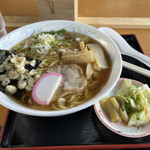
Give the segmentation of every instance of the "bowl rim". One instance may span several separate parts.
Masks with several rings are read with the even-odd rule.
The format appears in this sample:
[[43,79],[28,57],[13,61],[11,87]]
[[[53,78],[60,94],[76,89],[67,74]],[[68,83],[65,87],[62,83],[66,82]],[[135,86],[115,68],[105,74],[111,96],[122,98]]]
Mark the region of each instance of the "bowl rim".
[[[97,100],[94,101],[86,103],[88,102],[86,102],[80,105],[76,106],[75,107],[64,110],[52,111],[47,111],[31,109],[20,105],[16,103],[14,104],[17,106],[13,107],[15,106],[11,103],[2,103],[0,100],[0,104],[7,108],[17,112],[20,113],[33,116],[37,116],[54,117],[59,116],[66,115],[82,110],[95,104],[96,101],[99,101]],[[111,42],[111,43],[115,48],[118,55],[118,59],[120,63],[119,66],[118,70],[118,74],[116,75],[116,79],[113,83],[112,82],[110,87],[107,91],[103,96],[104,97],[112,90],[118,81],[120,77],[122,70],[122,59],[121,54],[118,47],[117,46],[112,40],[103,33],[94,27],[89,25],[73,21],[63,20],[48,20],[44,21],[41,21],[30,24],[24,26],[14,30],[3,37],[0,40],[4,40],[8,37],[12,35],[13,35],[13,33],[27,29],[31,27],[35,27],[37,25],[41,25],[49,23],[58,23],[62,22],[67,23],[71,23],[84,26],[90,28],[91,30],[95,30],[95,32],[99,32],[99,33],[103,34],[104,37]]]

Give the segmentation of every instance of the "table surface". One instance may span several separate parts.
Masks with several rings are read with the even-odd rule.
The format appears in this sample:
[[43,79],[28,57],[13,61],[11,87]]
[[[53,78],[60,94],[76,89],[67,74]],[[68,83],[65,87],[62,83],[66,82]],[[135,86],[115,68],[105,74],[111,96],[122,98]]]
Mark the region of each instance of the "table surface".
[[[150,57],[150,29],[115,29],[118,33],[123,34],[132,34],[136,35],[137,39],[138,40],[140,45],[143,50],[144,54]],[[12,3],[11,5],[8,5],[7,4],[8,8],[6,8],[6,3],[5,5],[6,1],[5,0],[1,0],[0,3],[0,10],[4,12],[3,15],[10,15],[10,12],[11,11],[15,16],[17,12],[18,14],[18,10],[16,9],[11,10]],[[7,115],[8,110],[2,106],[0,106],[0,126],[4,124],[5,120],[5,116]],[[36,16],[37,15],[37,11],[34,7],[34,10],[33,8],[31,12],[31,8],[30,11],[25,11],[28,12],[30,13],[27,15],[30,15]],[[10,32],[16,28],[6,28],[7,32]],[[16,1],[16,3],[20,2],[19,0],[16,0],[12,2],[15,3]],[[32,0],[29,2],[34,3],[35,3],[35,0]],[[22,16],[24,11],[21,11],[21,14]],[[10,11],[9,11],[7,11],[9,8],[10,8]],[[9,0],[10,2],[8,3],[11,3],[11,1]],[[30,8],[29,6],[28,8]]]
[[118,33],[123,34],[132,34],[136,35],[138,41],[140,45],[143,50],[143,51],[145,54],[146,55],[150,57],[150,29],[115,29]]

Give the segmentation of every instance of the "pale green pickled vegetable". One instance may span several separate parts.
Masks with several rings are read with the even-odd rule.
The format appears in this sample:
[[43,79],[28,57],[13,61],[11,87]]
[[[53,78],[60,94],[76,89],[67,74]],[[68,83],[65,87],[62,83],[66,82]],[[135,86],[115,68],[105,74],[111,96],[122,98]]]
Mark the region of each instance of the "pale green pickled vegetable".
[[113,106],[112,102],[109,100],[107,100],[105,104],[110,117],[112,122],[120,122],[121,120],[119,115],[115,108]]
[[116,99],[114,98],[116,97],[110,97],[109,99],[112,103],[114,107],[118,112],[120,107],[120,106]]
[[127,122],[128,120],[128,115],[125,109],[123,111],[122,108],[120,108],[119,111],[121,117],[123,121]]
[[105,111],[107,113],[108,113],[107,108],[105,103],[107,99],[108,98],[105,98],[99,101],[99,102],[102,107]]

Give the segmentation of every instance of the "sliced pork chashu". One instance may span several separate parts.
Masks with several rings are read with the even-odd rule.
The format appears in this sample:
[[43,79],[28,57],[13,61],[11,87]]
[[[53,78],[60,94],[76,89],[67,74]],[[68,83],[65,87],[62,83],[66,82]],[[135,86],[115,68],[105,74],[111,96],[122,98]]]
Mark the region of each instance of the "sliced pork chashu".
[[[62,76],[62,80],[60,85],[62,89],[61,90],[65,93],[69,93],[67,94],[74,92],[79,92],[83,90],[87,84],[87,80],[85,76],[84,75],[83,70],[79,65],[73,64],[68,64],[70,65],[58,66],[54,68],[50,68],[52,69],[47,70],[47,72],[56,72],[61,74]],[[62,93],[61,95],[67,95]]]
[[87,84],[87,80],[84,78],[75,78],[77,79],[73,79],[65,82],[64,85],[64,89],[63,87],[64,90],[75,91],[80,91],[84,89],[84,88]]

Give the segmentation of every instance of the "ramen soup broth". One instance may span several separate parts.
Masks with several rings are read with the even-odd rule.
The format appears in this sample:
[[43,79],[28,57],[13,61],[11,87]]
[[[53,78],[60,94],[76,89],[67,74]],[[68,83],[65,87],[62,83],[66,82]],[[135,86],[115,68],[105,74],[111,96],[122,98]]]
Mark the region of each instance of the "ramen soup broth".
[[[14,79],[8,78],[9,82],[8,84],[4,86],[1,80],[1,86],[5,93],[14,101],[19,104],[33,109],[42,110],[56,110],[67,109],[81,104],[87,101],[91,98],[95,96],[104,86],[107,82],[109,78],[111,70],[111,65],[110,58],[107,52],[97,41],[90,37],[77,33],[68,32],[63,29],[58,31],[43,32],[39,34],[30,37],[21,42],[14,46],[11,50],[12,53],[6,58],[1,65],[6,64],[6,60],[7,59],[7,63],[10,63],[13,68],[17,73],[17,75],[20,70],[20,75]],[[39,79],[40,77],[49,72],[56,72],[62,74],[63,78],[51,101],[48,105],[40,105],[35,102],[32,97],[32,90],[35,84]],[[103,69],[98,67],[97,63],[95,60],[94,53],[89,49],[88,44],[94,44],[100,46],[104,54],[108,67]],[[10,69],[6,69],[0,76],[7,73],[7,77],[10,76],[12,68],[10,67]],[[10,93],[10,85],[14,86],[15,93]],[[90,58],[94,57],[94,61]],[[19,64],[23,64],[20,68]],[[83,60],[88,62],[82,62]],[[23,69],[18,70],[22,67]],[[70,58],[75,58],[71,60]],[[83,57],[81,60],[80,57]],[[84,59],[84,55],[86,58]],[[17,71],[14,69],[18,69]],[[74,82],[76,83],[74,86]]]

